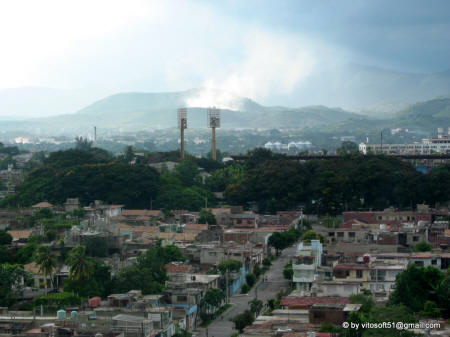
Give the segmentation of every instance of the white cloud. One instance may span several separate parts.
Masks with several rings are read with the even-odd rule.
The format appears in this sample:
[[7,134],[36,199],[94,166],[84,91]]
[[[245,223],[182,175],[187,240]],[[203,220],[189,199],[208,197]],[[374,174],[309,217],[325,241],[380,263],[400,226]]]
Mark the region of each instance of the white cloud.
[[[304,37],[273,33],[260,30],[251,29],[244,34],[240,43],[244,48],[242,58],[226,72],[221,69],[212,71],[206,78],[203,85],[204,91],[187,101],[188,106],[206,107],[214,105],[224,108],[232,108],[234,103],[230,101],[233,97],[232,93],[238,95],[260,100],[272,94],[287,94],[292,93],[296,85],[302,82],[313,70],[317,63],[319,49],[323,48],[317,43]],[[215,90],[210,90],[209,88],[223,89],[226,93]]]

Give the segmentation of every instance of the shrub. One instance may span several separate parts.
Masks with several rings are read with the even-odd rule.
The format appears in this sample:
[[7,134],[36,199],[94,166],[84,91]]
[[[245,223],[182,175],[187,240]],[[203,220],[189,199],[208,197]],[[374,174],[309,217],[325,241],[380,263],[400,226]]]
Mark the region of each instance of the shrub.
[[241,289],[241,293],[244,294],[248,293],[249,292],[251,288],[248,284],[244,284]]
[[246,275],[246,281],[248,285],[250,288],[255,284],[257,279],[255,275],[251,273]]

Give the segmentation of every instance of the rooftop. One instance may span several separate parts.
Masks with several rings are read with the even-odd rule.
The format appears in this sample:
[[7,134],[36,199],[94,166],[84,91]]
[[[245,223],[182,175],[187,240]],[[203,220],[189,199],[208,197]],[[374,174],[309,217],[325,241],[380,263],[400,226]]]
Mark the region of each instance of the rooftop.
[[338,297],[286,297],[281,300],[280,305],[283,306],[290,306],[309,307],[317,303],[350,303],[350,300],[348,298]]

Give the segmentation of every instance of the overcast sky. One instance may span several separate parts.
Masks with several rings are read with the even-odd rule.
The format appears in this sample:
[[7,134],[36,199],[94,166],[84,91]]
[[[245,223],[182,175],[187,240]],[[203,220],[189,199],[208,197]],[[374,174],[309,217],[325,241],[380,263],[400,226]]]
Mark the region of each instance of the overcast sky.
[[174,91],[203,86],[222,88],[269,103],[271,94],[286,95],[309,74],[321,67],[351,62],[382,67],[408,72],[435,72],[450,69],[450,1],[424,0],[351,0],[345,1],[295,0],[291,1],[273,0],[198,1],[78,0],[74,1],[54,0],[2,0],[0,4],[0,88],[40,86],[62,89],[89,88],[107,88],[114,91]]

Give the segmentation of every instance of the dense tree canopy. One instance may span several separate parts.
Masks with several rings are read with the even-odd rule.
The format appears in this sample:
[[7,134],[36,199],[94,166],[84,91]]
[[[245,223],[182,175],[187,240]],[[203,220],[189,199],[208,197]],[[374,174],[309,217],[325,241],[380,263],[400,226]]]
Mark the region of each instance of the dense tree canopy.
[[152,247],[143,255],[139,257],[137,262],[135,265],[122,269],[114,281],[115,292],[126,292],[133,289],[141,289],[144,294],[152,294],[159,293],[163,290],[164,284],[167,279],[165,267],[166,264],[173,261],[181,261],[185,259],[182,254],[176,246],[169,245],[164,247],[156,246]]
[[[136,164],[131,165],[101,149],[89,147],[55,152],[43,159],[41,164],[29,172],[23,184],[17,187],[17,193],[2,200],[0,206],[28,206],[44,200],[61,205],[68,197],[78,197],[83,204],[98,200],[116,204],[123,204],[129,208],[141,208],[182,209],[197,211],[206,206],[212,207],[217,203],[213,192],[225,192],[226,202],[237,205],[257,204],[260,212],[274,213],[279,210],[305,208],[306,213],[337,215],[345,210],[382,209],[391,206],[402,208],[412,208],[418,203],[424,202],[431,205],[448,202],[450,197],[450,165],[442,165],[425,174],[418,172],[411,164],[389,156],[353,154],[354,145],[342,144],[345,155],[334,159],[299,162],[293,161],[285,156],[262,149],[250,150],[249,159],[245,163],[217,164],[208,159],[201,160],[187,154],[187,160],[177,163],[173,171],[164,170],[160,173],[147,165],[159,161],[177,161],[180,154],[176,151],[164,153],[147,153],[139,157]],[[203,183],[199,168],[205,169],[210,175]]]
[[414,312],[419,312],[424,310],[424,306],[427,301],[431,301],[439,308],[443,308],[443,314],[446,318],[450,313],[449,301],[450,289],[450,275],[448,271],[445,275],[438,269],[432,266],[426,267],[420,267],[414,264],[408,266],[407,270],[397,275],[395,285],[395,289],[391,294],[389,300],[390,304],[400,304],[405,306]]
[[[302,205],[306,205],[306,212],[325,214],[338,214],[347,209],[383,209],[390,206],[402,208],[413,207],[418,203],[426,202],[430,204],[449,201],[450,196],[450,165],[442,165],[425,175],[415,170],[411,164],[392,157],[370,155],[364,156],[359,154],[349,155],[333,159],[309,161],[302,163],[295,162],[282,155],[276,154],[263,150],[256,150],[250,153],[250,158],[245,164],[244,174],[237,183],[226,184],[225,193],[229,203],[244,204],[251,201],[257,202],[260,211],[271,212],[283,209],[292,209]],[[218,180],[213,173],[214,181],[214,186],[218,186]]]
[[45,200],[57,204],[63,204],[67,198],[78,197],[82,203],[86,204],[95,200],[101,200],[108,203],[123,204],[127,207],[142,208],[149,207],[151,199],[155,197],[159,190],[160,184],[159,175],[153,168],[136,165],[131,166],[123,163],[111,162],[112,163],[87,165],[58,169],[45,166],[32,171],[22,185],[18,188],[18,193],[4,200],[4,204],[13,206],[20,205],[30,205]]

